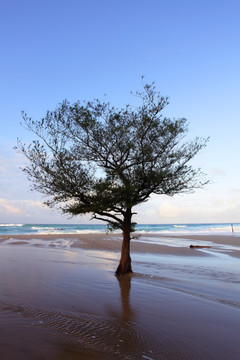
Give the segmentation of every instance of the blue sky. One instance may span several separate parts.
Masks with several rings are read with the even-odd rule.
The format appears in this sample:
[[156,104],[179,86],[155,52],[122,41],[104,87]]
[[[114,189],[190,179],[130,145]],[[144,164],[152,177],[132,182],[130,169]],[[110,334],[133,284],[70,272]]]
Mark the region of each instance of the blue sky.
[[[170,198],[162,196],[153,198],[147,203],[137,208],[136,221],[143,223],[236,222],[240,222],[240,168],[239,164],[240,112],[239,100],[240,96],[240,1],[227,1],[127,0],[117,1],[111,0],[25,1],[0,1],[0,34],[1,42],[0,93],[1,97],[0,116],[0,223],[57,223],[68,222],[67,218],[42,206],[41,194],[29,192],[29,183],[18,167],[26,161],[12,149],[18,136],[24,141],[30,141],[31,135],[20,125],[22,109],[34,118],[40,118],[64,99],[71,101],[107,97],[112,104],[120,107],[135,100],[129,92],[141,88],[141,74],[148,83],[154,81],[162,94],[170,97],[170,103],[163,113],[167,116],[188,118],[189,124],[189,136],[193,138],[197,136],[210,137],[209,145],[193,160],[193,165],[201,168],[213,180],[212,184],[190,195],[181,195]],[[70,220],[74,222],[87,223],[90,216]]]

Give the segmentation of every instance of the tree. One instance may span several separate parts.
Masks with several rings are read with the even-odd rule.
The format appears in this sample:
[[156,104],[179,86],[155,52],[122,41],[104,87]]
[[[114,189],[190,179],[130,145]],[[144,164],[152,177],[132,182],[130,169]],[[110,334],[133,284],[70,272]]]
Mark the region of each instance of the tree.
[[188,130],[186,118],[170,119],[162,116],[161,112],[168,103],[168,98],[161,96],[153,83],[143,85],[143,90],[134,94],[141,100],[138,107],[129,106],[119,109],[112,107],[109,103],[96,100],[89,102],[77,102],[72,105],[65,100],[52,112],[48,111],[45,117],[38,121],[32,120],[26,113],[22,113],[26,128],[39,137],[29,145],[25,144],[18,140],[17,149],[24,154],[29,161],[27,165],[23,170],[32,182],[32,189],[39,191],[47,196],[46,204],[51,207],[58,206],[63,213],[67,213],[74,216],[88,213],[92,213],[92,219],[96,219],[106,222],[114,229],[121,229],[123,234],[122,248],[120,262],[115,275],[121,275],[132,272],[130,252],[130,239],[135,223],[132,223],[133,207],[148,200],[152,194],[168,195],[172,196],[176,194],[190,192],[205,185],[208,181],[199,169],[193,169],[188,162],[205,146],[208,139],[197,138],[192,141],[183,142]]

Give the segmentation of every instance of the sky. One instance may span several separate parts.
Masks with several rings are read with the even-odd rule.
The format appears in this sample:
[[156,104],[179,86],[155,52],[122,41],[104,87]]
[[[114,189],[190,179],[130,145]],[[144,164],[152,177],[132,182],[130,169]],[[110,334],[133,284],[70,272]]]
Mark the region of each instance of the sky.
[[157,88],[163,96],[168,96],[170,102],[163,115],[173,118],[186,117],[189,123],[189,138],[210,137],[208,146],[192,160],[192,167],[200,167],[211,180],[211,184],[190,194],[177,195],[173,197],[154,196],[147,202],[135,209],[138,213],[133,219],[139,223],[187,223],[240,222],[240,65],[240,2],[236,0],[203,0],[199,1],[185,0],[120,0],[47,0],[0,0],[0,209],[0,223],[89,223],[90,215],[71,219],[42,205],[44,199],[40,193],[30,192],[30,183],[20,169],[27,161],[13,149],[19,137],[24,142],[29,142],[34,137],[21,126],[21,110],[26,111],[34,120],[43,117],[47,110],[54,110],[57,104],[67,98],[70,102],[103,98],[105,93],[112,105],[121,107],[134,101],[130,91],[141,90],[141,75],[145,76],[145,82],[155,81]]

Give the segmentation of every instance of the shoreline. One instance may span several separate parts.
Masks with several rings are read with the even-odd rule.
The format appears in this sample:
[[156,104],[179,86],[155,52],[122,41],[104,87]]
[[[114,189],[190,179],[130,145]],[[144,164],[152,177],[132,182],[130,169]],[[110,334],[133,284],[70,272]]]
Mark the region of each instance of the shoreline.
[[[131,242],[131,252],[141,253],[166,254],[180,256],[210,256],[215,250],[224,254],[235,257],[240,258],[240,237],[232,235],[205,235],[193,234],[189,235],[175,234],[168,235],[149,233],[144,234],[138,233],[134,233]],[[58,245],[54,245],[54,241],[63,240],[69,243],[62,247],[79,248],[90,250],[103,250],[117,252],[121,252],[122,238],[121,234],[85,233],[83,234],[28,234],[0,236],[0,243],[8,242],[14,245],[25,245],[34,240],[38,240],[51,242],[51,247],[55,247]],[[190,245],[198,245],[198,244],[210,246],[208,253],[205,249],[189,249]],[[45,245],[40,243],[34,245],[37,246]],[[176,247],[173,242],[178,242]]]

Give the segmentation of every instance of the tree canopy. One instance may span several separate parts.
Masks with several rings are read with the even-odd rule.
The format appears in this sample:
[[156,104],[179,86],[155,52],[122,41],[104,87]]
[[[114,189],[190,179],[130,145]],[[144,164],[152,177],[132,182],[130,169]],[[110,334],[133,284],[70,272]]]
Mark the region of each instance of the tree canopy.
[[59,104],[55,111],[48,111],[45,117],[36,121],[28,117],[26,113],[22,113],[25,127],[36,135],[37,139],[28,145],[23,143],[19,140],[17,148],[28,158],[28,165],[23,169],[32,183],[32,189],[39,191],[47,196],[46,204],[51,207],[58,206],[63,213],[67,213],[74,216],[88,213],[92,214],[92,219],[104,220],[114,228],[120,228],[123,232],[123,244],[121,260],[116,274],[122,274],[132,271],[130,255],[130,233],[133,229],[132,216],[132,208],[137,205],[148,200],[152,194],[172,196],[176,194],[190,192],[205,185],[208,181],[200,169],[195,169],[188,163],[206,144],[208,139],[196,138],[191,141],[186,141],[185,137],[188,131],[188,124],[186,118],[170,119],[162,115],[162,111],[168,103],[168,98],[161,96],[153,84],[144,84],[142,92],[134,93],[139,99],[140,104],[136,107],[128,105],[119,109],[112,106],[107,102],[96,100],[71,104],[66,100]]

